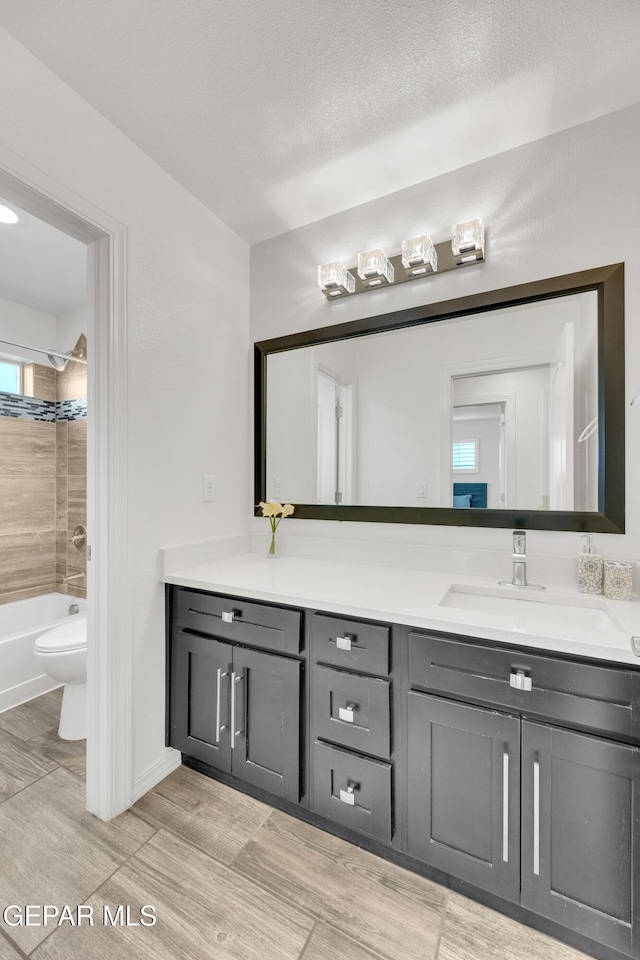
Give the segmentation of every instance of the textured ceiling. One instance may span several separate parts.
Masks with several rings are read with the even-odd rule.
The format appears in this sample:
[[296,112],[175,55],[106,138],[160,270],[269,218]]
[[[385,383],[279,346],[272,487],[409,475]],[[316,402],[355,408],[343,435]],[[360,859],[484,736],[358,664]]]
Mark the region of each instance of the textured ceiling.
[[23,218],[20,224],[13,226],[0,223],[0,298],[13,301],[54,316],[58,316],[77,307],[86,301],[87,270],[87,249],[84,243],[78,241],[10,204]]
[[252,243],[640,100],[640,3],[636,0],[468,0],[457,4],[443,0],[272,0],[0,0],[0,24],[242,236]]

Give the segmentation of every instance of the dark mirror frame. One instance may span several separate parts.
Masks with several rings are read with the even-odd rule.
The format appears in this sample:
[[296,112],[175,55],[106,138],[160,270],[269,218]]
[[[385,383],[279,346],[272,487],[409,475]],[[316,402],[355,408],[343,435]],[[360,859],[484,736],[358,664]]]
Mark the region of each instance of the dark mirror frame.
[[[255,383],[255,503],[266,499],[267,413],[266,407],[267,359],[270,354],[463,316],[479,315],[492,310],[590,291],[598,291],[598,409],[599,425],[598,512],[495,510],[464,508],[295,504],[295,518],[304,519],[494,527],[609,533],[625,533],[624,264],[619,263],[585,271],[352,321],[254,343]],[[260,508],[256,506],[255,515],[261,516]]]

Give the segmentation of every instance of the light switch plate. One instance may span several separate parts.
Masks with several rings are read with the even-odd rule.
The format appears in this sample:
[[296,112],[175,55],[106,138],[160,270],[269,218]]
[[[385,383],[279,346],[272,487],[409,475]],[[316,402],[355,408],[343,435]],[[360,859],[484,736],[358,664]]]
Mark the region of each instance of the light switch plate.
[[215,501],[215,495],[216,479],[214,475],[205,475],[203,478],[203,502],[211,502]]
[[426,498],[427,494],[427,482],[416,482],[416,498]]

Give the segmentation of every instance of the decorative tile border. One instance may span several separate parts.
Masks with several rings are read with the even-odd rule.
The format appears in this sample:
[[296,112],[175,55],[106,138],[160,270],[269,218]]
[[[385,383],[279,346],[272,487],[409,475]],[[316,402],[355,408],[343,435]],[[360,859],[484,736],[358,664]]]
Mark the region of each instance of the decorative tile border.
[[55,404],[55,418],[57,422],[63,422],[79,420],[87,418],[87,401],[85,397],[81,399],[77,399],[58,401]]
[[58,401],[50,401],[19,395],[0,392],[0,416],[46,422],[68,422],[87,418],[87,398]]
[[8,393],[0,393],[0,416],[47,422],[56,422],[56,402],[44,400]]

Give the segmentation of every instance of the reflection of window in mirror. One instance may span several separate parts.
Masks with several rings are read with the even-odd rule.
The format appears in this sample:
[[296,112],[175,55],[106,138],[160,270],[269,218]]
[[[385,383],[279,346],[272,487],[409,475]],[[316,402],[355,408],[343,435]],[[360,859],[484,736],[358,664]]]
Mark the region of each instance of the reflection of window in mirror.
[[478,439],[473,439],[454,442],[452,443],[452,468],[454,471],[467,473],[477,473],[479,470],[479,443]]

